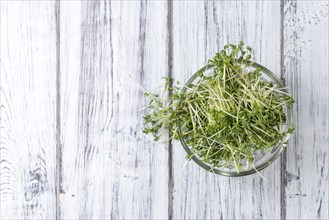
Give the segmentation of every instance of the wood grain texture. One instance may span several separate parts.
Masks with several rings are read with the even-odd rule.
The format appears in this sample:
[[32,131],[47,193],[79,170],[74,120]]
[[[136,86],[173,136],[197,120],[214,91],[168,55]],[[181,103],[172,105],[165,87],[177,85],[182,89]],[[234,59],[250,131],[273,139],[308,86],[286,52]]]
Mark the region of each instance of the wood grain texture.
[[[237,43],[241,40],[255,48],[255,60],[264,65],[279,75],[280,71],[280,2],[276,1],[204,1],[191,2],[185,1],[173,1],[173,32],[174,60],[173,77],[185,82],[199,68],[205,65],[208,60],[227,43]],[[175,142],[173,148],[174,189],[173,194],[173,218],[178,219],[275,219],[280,218],[280,164],[279,160],[261,172],[267,182],[256,174],[250,176],[237,178],[229,178],[212,174],[199,167],[192,161],[185,166],[185,153],[180,143]]]
[[[323,219],[329,219],[329,129],[328,58],[329,54],[328,29],[329,3],[325,1],[174,1],[37,1],[0,1],[0,68],[1,100],[0,163],[0,219],[103,219]],[[143,134],[142,116],[145,112],[137,110],[146,105],[142,90],[138,85],[151,90],[162,84],[161,77],[170,76],[184,82],[210,58],[227,43],[236,43],[241,40],[255,49],[255,60],[267,67],[283,79],[296,100],[294,119],[296,123],[296,133],[292,138],[283,157],[261,172],[266,181],[256,174],[239,178],[230,178],[212,174],[198,167],[193,161],[186,163],[184,150],[179,142],[154,142],[152,136]]]
[[73,219],[136,219],[167,218],[168,153],[165,144],[157,144],[153,142],[152,137],[143,135],[142,111],[138,111],[145,103],[142,90],[136,85],[139,84],[146,88],[151,89],[160,84],[160,77],[166,75],[166,49],[167,43],[166,12],[166,2],[129,2],[87,1],[61,2],[61,129],[62,151],[62,192],[60,201],[61,217]]
[[1,126],[0,169],[0,219],[54,219],[56,210],[55,178],[56,158],[56,39],[55,28],[56,24],[54,2],[23,2],[1,1],[1,29],[0,33],[1,43]]
[[329,100],[328,87],[329,83],[328,79],[329,69],[328,65],[329,37],[328,33],[329,29],[329,3],[321,1],[308,2],[298,1],[286,1],[284,9],[284,27],[285,75],[287,84],[294,96],[296,101],[294,119],[295,117],[296,131],[293,140],[287,149],[287,167],[285,183],[286,215],[287,219],[329,219],[329,170],[328,166],[329,162],[329,138],[328,121],[329,115],[328,108]]

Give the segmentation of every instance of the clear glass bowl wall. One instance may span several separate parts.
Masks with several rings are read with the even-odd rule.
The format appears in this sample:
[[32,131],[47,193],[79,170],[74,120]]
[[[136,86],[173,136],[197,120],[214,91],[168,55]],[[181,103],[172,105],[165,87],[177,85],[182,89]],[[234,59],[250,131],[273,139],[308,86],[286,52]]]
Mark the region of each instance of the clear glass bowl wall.
[[[193,156],[190,158],[200,166],[208,171],[212,172],[216,174],[227,176],[243,176],[255,173],[256,172],[262,170],[267,167],[272,163],[279,157],[282,152],[284,148],[284,144],[289,138],[288,134],[282,141],[275,146],[272,147],[271,151],[260,150],[254,155],[255,161],[248,169],[237,172],[234,166],[227,168],[218,167],[214,167],[211,165],[203,162],[202,160],[192,153],[191,149],[189,148],[182,137],[180,140],[184,148],[188,155],[194,155]],[[272,82],[276,84],[278,89],[284,92],[288,93],[284,85],[280,79],[276,75],[266,68],[256,63],[251,63],[251,68],[262,68],[262,78],[263,80]],[[200,79],[199,74],[203,72],[206,75],[212,74],[212,70],[213,66],[207,65],[199,70],[189,79],[185,85],[188,86],[192,84],[196,84]],[[284,108],[287,118],[286,124],[281,127],[285,130],[292,126],[292,110],[291,106],[286,105]],[[186,91],[186,87],[183,87],[182,93]]]

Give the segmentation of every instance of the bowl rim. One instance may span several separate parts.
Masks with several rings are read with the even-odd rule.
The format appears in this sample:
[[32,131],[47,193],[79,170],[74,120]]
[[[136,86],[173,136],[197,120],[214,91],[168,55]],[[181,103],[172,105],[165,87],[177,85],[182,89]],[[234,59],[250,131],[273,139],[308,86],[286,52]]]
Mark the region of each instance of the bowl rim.
[[[264,169],[274,162],[281,154],[286,146],[284,143],[289,139],[291,134],[287,134],[283,140],[278,144],[276,145],[276,149],[272,156],[272,153],[269,158],[262,163],[253,168],[249,170],[237,172],[238,171],[232,171],[232,172],[221,170],[217,168],[211,166],[201,160],[196,156],[195,156],[187,145],[184,139],[180,137],[179,139],[181,143],[187,154],[192,156],[188,159],[191,159],[201,167],[206,170],[213,173],[224,176],[232,177],[236,177],[249,175],[260,171]],[[244,64],[250,65],[255,68],[261,68],[262,73],[265,73],[272,80],[277,84],[281,91],[289,94],[283,82],[271,71],[265,67],[257,63],[249,61],[243,61]],[[186,83],[181,91],[183,94],[186,90],[188,85],[189,85],[198,77],[200,73],[202,73],[207,70],[214,67],[213,65],[207,64],[192,75]],[[287,123],[288,127],[293,127],[293,120],[292,105],[286,105],[287,109]],[[179,127],[177,132],[181,133],[181,129]]]

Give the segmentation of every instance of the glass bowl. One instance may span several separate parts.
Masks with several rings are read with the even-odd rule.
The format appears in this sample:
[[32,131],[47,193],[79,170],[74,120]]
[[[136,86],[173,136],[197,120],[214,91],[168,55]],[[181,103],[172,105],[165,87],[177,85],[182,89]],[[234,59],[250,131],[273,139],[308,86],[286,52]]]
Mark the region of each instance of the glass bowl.
[[[234,166],[230,167],[215,167],[202,161],[198,156],[193,153],[183,138],[180,138],[180,143],[181,141],[183,147],[192,160],[198,164],[201,167],[207,170],[216,174],[233,177],[249,175],[262,170],[267,167],[280,156],[285,146],[285,141],[286,143],[290,136],[289,134],[275,146],[272,147],[270,151],[258,150],[254,156],[254,163],[249,166],[249,169],[242,170],[238,172],[237,171]],[[272,82],[277,85],[277,89],[278,89],[286,93],[288,93],[282,81],[274,74],[269,70],[259,64],[250,62],[245,64],[251,64],[251,67],[247,67],[256,69],[261,68],[262,75],[262,79],[266,81]],[[187,82],[183,88],[182,93],[186,92],[186,87],[187,87],[198,82],[200,78],[200,73],[204,73],[206,75],[212,74],[212,70],[213,66],[209,65],[206,65],[195,73]],[[292,105],[285,105],[284,110],[286,114],[286,121],[284,125],[282,125],[283,131],[286,131],[290,126],[291,128],[293,123],[292,118]],[[180,128],[178,132],[182,133],[181,132]]]

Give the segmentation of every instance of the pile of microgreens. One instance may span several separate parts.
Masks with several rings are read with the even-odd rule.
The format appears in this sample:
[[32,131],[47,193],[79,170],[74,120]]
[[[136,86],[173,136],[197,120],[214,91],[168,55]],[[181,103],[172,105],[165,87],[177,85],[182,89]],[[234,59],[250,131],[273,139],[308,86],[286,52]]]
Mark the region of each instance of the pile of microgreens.
[[151,99],[146,107],[149,111],[144,115],[145,133],[152,133],[157,141],[160,137],[163,129],[169,129],[169,138],[182,139],[190,149],[192,153],[204,162],[215,167],[235,167],[237,172],[242,171],[244,165],[248,166],[254,162],[254,156],[257,151],[262,150],[268,151],[283,140],[293,129],[283,129],[286,119],[285,106],[293,104],[293,98],[288,94],[271,82],[266,81],[262,79],[262,69],[252,68],[252,50],[249,46],[246,50],[242,41],[237,45],[228,44],[208,62],[208,69],[213,72],[209,75],[203,71],[199,72],[199,80],[194,83],[188,84],[180,88],[178,82],[176,86],[172,87],[173,80],[167,77],[164,91],[161,95],[145,91],[145,95]]

